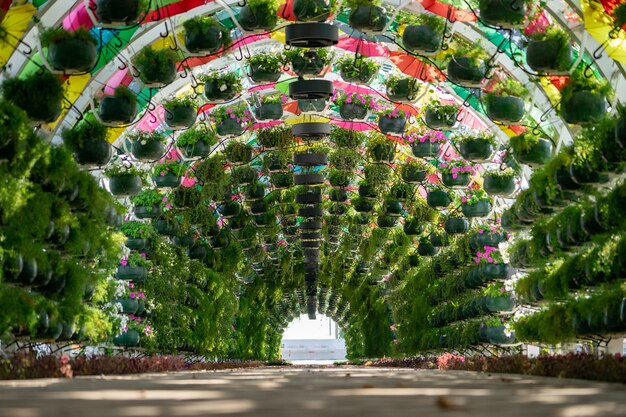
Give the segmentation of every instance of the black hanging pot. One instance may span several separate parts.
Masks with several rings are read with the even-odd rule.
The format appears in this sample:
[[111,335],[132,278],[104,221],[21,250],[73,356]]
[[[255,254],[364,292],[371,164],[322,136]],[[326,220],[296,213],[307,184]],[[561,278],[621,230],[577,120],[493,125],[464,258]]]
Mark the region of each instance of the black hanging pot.
[[442,247],[446,247],[450,245],[449,235],[446,233],[434,233],[430,235],[430,243],[434,246],[439,248]]
[[525,103],[523,99],[513,96],[491,96],[487,102],[487,116],[492,120],[503,123],[512,124],[520,122],[524,116],[526,111],[525,108]]
[[216,123],[215,128],[216,133],[220,136],[223,137],[239,136],[243,134],[244,128],[242,124],[233,118],[228,118],[220,122]]
[[357,119],[361,120],[366,118],[368,114],[368,109],[361,105],[353,103],[346,103],[341,105],[339,109],[340,116],[345,120],[352,120]]
[[404,209],[400,201],[385,201],[383,205],[383,209],[384,213],[388,216],[394,217],[398,217],[402,215],[404,211]]
[[386,91],[388,99],[393,102],[409,103],[415,101],[417,98],[419,87],[416,79],[399,79],[394,87],[387,86]]
[[406,49],[413,52],[432,53],[437,51],[441,48],[442,40],[441,34],[432,27],[427,25],[409,25],[404,30],[402,37],[403,44]]
[[122,310],[121,312],[125,314],[132,314],[136,313],[139,307],[138,301],[134,299],[130,299],[123,298],[125,299],[117,299],[112,302],[117,303],[118,303],[122,306]]
[[506,234],[499,232],[488,232],[484,231],[483,233],[476,232],[470,237],[469,244],[472,251],[476,251],[483,250],[485,246],[498,247],[499,243],[506,241]]
[[449,81],[467,87],[479,87],[482,83],[486,75],[487,69],[485,62],[482,60],[476,60],[474,63],[470,58],[464,57],[458,57],[454,56],[449,62],[447,68],[447,76]]
[[98,116],[103,123],[114,125],[119,125],[130,124],[134,119],[137,113],[137,104],[126,97],[105,96],[101,101],[98,110]]
[[314,173],[309,173],[305,174],[294,174],[294,185],[320,185],[324,183],[325,179],[324,174]]
[[329,199],[334,202],[343,202],[347,201],[348,197],[347,192],[345,189],[336,189],[334,188],[329,191]]
[[291,187],[293,184],[293,174],[285,172],[286,173],[278,173],[272,174],[270,179],[273,186],[277,189],[283,189]]
[[609,180],[608,176],[600,173],[595,170],[587,163],[583,166],[570,164],[569,169],[571,177],[576,183],[581,185],[586,184],[596,184],[605,183]]
[[330,135],[330,124],[326,122],[306,122],[304,123],[299,123],[292,125],[292,132],[293,136],[301,138],[307,140],[319,140],[326,137],[326,136]]
[[469,173],[457,173],[455,178],[453,174],[446,173],[442,173],[442,182],[445,186],[450,187],[457,187],[462,188],[466,187],[469,183],[471,178]]
[[112,149],[110,144],[106,140],[87,139],[80,148],[74,149],[74,156],[77,162],[82,165],[93,165],[102,166],[108,163],[112,156]]
[[270,83],[277,82],[282,74],[281,70],[269,70],[264,68],[258,64],[250,64],[250,70],[251,74],[250,76],[253,81],[257,83]]
[[384,9],[378,6],[370,5],[360,5],[351,11],[348,17],[348,21],[351,27],[357,30],[362,31],[380,32],[385,28],[388,18]]
[[468,220],[464,218],[447,218],[444,224],[444,230],[449,234],[464,234],[469,230],[470,224]]
[[157,140],[152,140],[148,141],[144,144],[139,141],[132,141],[131,150],[133,157],[138,160],[145,161],[153,161],[161,159],[165,152],[166,151],[165,146],[161,141]]
[[380,163],[390,163],[394,160],[395,152],[394,147],[390,146],[386,146],[381,144],[374,147],[371,152],[373,160]]
[[597,203],[594,206],[584,211],[581,215],[580,222],[581,220],[581,227],[587,234],[591,235],[595,235],[603,233],[608,229],[603,223],[600,218],[599,209]]
[[411,146],[412,152],[415,157],[426,158],[435,158],[438,154],[440,150],[441,146],[440,146],[439,142],[434,142],[426,141],[424,142],[414,142]]
[[382,133],[387,134],[393,134],[400,135],[405,132],[407,122],[405,117],[392,118],[387,116],[379,116],[378,126]]
[[361,198],[370,199],[376,199],[378,196],[376,189],[369,184],[365,183],[363,183],[359,185],[359,190],[358,188],[359,195]]
[[217,23],[216,23],[203,27],[201,32],[196,31],[192,32],[186,32],[184,38],[185,48],[191,53],[207,55],[217,53],[224,44],[224,42],[221,25]]
[[491,203],[487,201],[479,201],[478,203],[472,204],[463,203],[461,207],[463,213],[465,217],[472,218],[477,218],[486,217],[490,214],[491,210]]
[[254,108],[256,118],[260,120],[278,120],[282,118],[283,114],[283,106],[279,103],[263,103]]
[[327,164],[327,154],[323,153],[295,153],[294,156],[294,165],[310,167],[311,166],[322,166]]
[[417,249],[419,255],[421,256],[430,257],[435,256],[439,252],[439,248],[432,245],[431,243],[427,242],[420,242]]
[[598,122],[607,114],[607,101],[604,95],[587,91],[577,91],[567,98],[562,100],[560,108],[560,114],[567,123],[574,124],[585,124]]
[[114,345],[122,347],[134,347],[139,345],[140,340],[140,336],[138,332],[134,330],[129,330],[114,337],[113,340]]
[[379,216],[377,219],[377,224],[379,228],[391,228],[395,227],[397,221],[397,217],[393,216],[385,215],[387,216]]
[[555,182],[564,190],[577,190],[582,187],[573,179],[571,175],[569,166],[565,166],[556,170],[554,176]]
[[235,98],[236,92],[232,85],[226,84],[225,82],[217,80],[210,80],[205,83],[204,88],[204,95],[209,103],[218,103],[231,100]]
[[[557,59],[560,53],[561,43],[554,40],[531,40],[528,44],[526,51],[526,61],[530,68],[537,72],[553,72],[558,70],[557,65]],[[571,57],[571,47],[568,47],[569,53]]]
[[98,56],[95,43],[80,39],[68,39],[59,42],[55,42],[49,45],[48,50],[47,58],[52,68],[56,70],[76,72],[88,72],[95,66]]
[[616,122],[615,131],[615,141],[622,150],[626,147],[626,119],[619,117]]
[[209,155],[211,147],[208,143],[200,140],[194,144],[185,145],[179,148],[185,158],[192,158],[205,157]]
[[324,70],[325,64],[321,58],[317,56],[305,57],[297,56],[292,59],[291,65],[293,72],[297,75],[301,77],[308,75],[309,76],[320,76]]
[[135,216],[139,219],[152,219],[160,217],[162,213],[161,207],[157,205],[158,206],[135,206],[133,210]]
[[540,165],[547,163],[552,157],[553,153],[553,145],[551,141],[546,139],[539,139],[537,143],[530,150],[514,155],[519,162],[533,166]]
[[265,197],[265,187],[261,184],[254,184],[256,185],[251,185],[247,187],[246,188],[246,200],[252,201],[262,199]]
[[457,122],[457,114],[447,115],[443,115],[438,112],[430,107],[426,109],[424,116],[424,121],[429,128],[436,130],[444,130],[451,129]]
[[434,190],[427,193],[427,204],[431,207],[435,208],[442,207],[446,207],[450,205],[452,201],[449,195],[446,191],[442,190]]
[[494,344],[510,344],[515,343],[516,338],[512,335],[508,337],[505,332],[505,327],[503,326],[489,327],[485,326],[480,328],[479,333],[479,339],[483,342]]
[[188,248],[193,246],[195,242],[195,239],[193,235],[189,234],[187,235],[178,235],[173,237],[172,242],[176,245],[180,247],[183,247]]
[[418,235],[422,233],[424,228],[422,224],[416,219],[414,218],[410,218],[405,221],[403,228],[405,234],[411,236],[413,236]]
[[178,228],[177,224],[171,221],[166,220],[162,219],[158,219],[155,224],[155,228],[156,232],[162,235],[167,236],[175,236],[178,232]]
[[161,188],[174,188],[180,186],[181,178],[180,176],[175,175],[171,173],[168,173],[162,176],[160,175],[153,176],[153,180],[155,183],[156,187]]
[[481,21],[487,24],[507,28],[522,27],[525,19],[527,8],[527,3],[523,0],[482,0],[479,4],[480,16]]
[[134,195],[140,192],[142,187],[142,183],[141,178],[137,175],[118,175],[112,176],[109,180],[109,188],[111,193],[116,196],[126,195],[127,196]]
[[318,190],[320,189],[312,189],[305,193],[300,194],[296,195],[295,199],[297,204],[317,204],[322,202],[322,194]]
[[138,267],[119,265],[116,272],[116,278],[122,280],[131,280],[135,282],[144,282],[147,278],[147,272],[146,268],[142,267]]
[[491,175],[486,173],[484,177],[484,189],[488,194],[497,196],[508,197],[516,190],[515,177],[502,177]]
[[137,238],[130,238],[130,237],[126,239],[125,244],[126,247],[131,250],[137,250],[137,251],[145,249],[149,243],[147,239]]
[[205,246],[201,245],[191,247],[188,251],[188,255],[190,259],[202,260],[202,259],[206,258],[207,254],[207,250]]
[[290,83],[288,89],[290,98],[294,100],[317,100],[322,99],[327,100],[333,95],[334,91],[333,81],[321,79],[300,79]]
[[176,106],[171,109],[165,109],[165,122],[167,126],[171,129],[175,130],[186,129],[190,127],[195,123],[196,119],[196,109],[192,106]]
[[96,13],[100,22],[107,24],[116,23],[120,24],[131,25],[139,20],[140,6],[139,0],[96,0]]
[[326,100],[322,99],[299,99],[297,101],[298,109],[302,112],[306,113],[307,112],[323,112],[326,106]]
[[483,280],[483,282],[486,282],[499,279],[506,279],[508,275],[509,271],[508,265],[503,263],[498,263],[496,264],[484,264],[479,266],[478,269]]
[[427,172],[426,170],[414,169],[406,169],[406,167],[401,170],[401,176],[403,180],[408,183],[415,184],[423,182],[426,178]]
[[306,22],[321,22],[325,21],[330,17],[331,9],[328,3],[323,0],[293,0],[293,12],[297,21]]
[[249,31],[258,30],[269,31],[275,27],[277,23],[278,17],[275,11],[263,5],[255,6],[248,4],[241,8],[239,13],[238,20],[243,29]]
[[474,162],[489,162],[493,156],[494,150],[493,144],[485,139],[477,138],[472,140],[461,143],[459,150],[464,159]]
[[15,271],[15,261],[23,258],[20,257],[19,259],[13,258],[11,267],[13,268],[10,274],[5,274],[6,278],[10,278],[12,276],[17,276],[16,281],[24,285],[29,285],[34,281],[38,274],[38,264],[36,259],[30,258],[24,258],[22,267],[20,272],[16,274]]

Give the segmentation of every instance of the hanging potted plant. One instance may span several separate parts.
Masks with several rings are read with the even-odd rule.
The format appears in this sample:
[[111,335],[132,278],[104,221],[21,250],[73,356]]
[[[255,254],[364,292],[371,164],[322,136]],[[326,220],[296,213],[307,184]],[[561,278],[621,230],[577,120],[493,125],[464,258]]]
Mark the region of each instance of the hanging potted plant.
[[174,188],[179,186],[181,181],[181,177],[186,174],[187,168],[185,165],[175,161],[156,164],[153,168],[153,180],[158,188]]
[[536,2],[533,0],[479,0],[480,20],[487,24],[507,28],[519,28],[523,27],[525,22],[527,13],[531,7]]
[[388,164],[380,163],[371,163],[364,166],[363,172],[365,181],[361,185],[359,192],[363,197],[361,188],[369,190],[367,194],[374,192],[377,193],[391,182],[391,168]]
[[445,186],[455,188],[464,188],[468,186],[475,169],[470,164],[462,159],[457,159],[441,162],[438,166],[441,176],[442,182]]
[[515,124],[522,120],[525,114],[525,101],[529,96],[528,89],[521,83],[509,77],[508,77],[494,84],[491,90],[485,96],[486,112],[488,117],[493,120],[502,123]]
[[214,54],[223,48],[227,48],[232,42],[229,30],[225,27],[213,16],[197,16],[187,20],[183,23],[184,33],[184,41],[186,50],[192,53],[205,55]]
[[204,84],[204,95],[208,102],[214,104],[233,100],[243,89],[241,78],[236,71],[230,71],[222,72],[215,70],[209,72],[200,76],[198,80]]
[[163,105],[165,113],[164,115],[165,123],[170,129],[175,130],[187,129],[192,126],[196,121],[196,102],[190,95],[178,98],[173,98],[165,101]]
[[285,172],[290,170],[291,166],[292,154],[284,151],[274,151],[265,153],[263,160],[263,170],[270,173],[279,172]]
[[264,150],[273,150],[290,148],[295,142],[292,132],[291,127],[286,125],[282,125],[263,129],[257,131],[257,141]]
[[279,172],[270,174],[270,181],[276,189],[284,189],[289,188],[293,186],[293,173],[289,172]]
[[401,202],[391,198],[386,198],[382,205],[382,211],[386,216],[395,217],[400,217],[404,213],[404,209]]
[[149,5],[149,1],[143,0],[96,0],[96,11],[99,21],[108,25],[124,25],[129,26],[137,23],[141,13],[146,11]]
[[458,122],[457,117],[461,106],[457,104],[448,104],[444,105],[432,99],[424,108],[424,122],[430,129],[437,130],[452,130]]
[[322,98],[318,99],[297,99],[298,109],[303,113],[319,113],[324,111],[327,103],[325,99]]
[[329,48],[317,48],[313,49],[303,48],[292,48],[284,52],[285,57],[287,62],[291,63],[291,68],[294,73],[300,77],[308,76],[319,77],[332,62],[334,54]]
[[496,139],[494,134],[486,130],[484,130],[477,133],[472,132],[461,135],[455,135],[454,140],[455,144],[458,148],[460,153],[466,160],[477,163],[482,162],[488,162],[492,159],[495,149]]
[[154,131],[150,132],[142,130],[138,130],[128,134],[128,139],[131,143],[131,151],[134,158],[141,161],[152,161],[161,159],[166,151],[165,145],[166,137],[163,133]]
[[364,132],[357,131],[349,129],[344,129],[333,125],[331,131],[330,139],[337,147],[348,148],[355,150],[360,149],[364,142],[366,138],[366,136]]
[[148,240],[152,230],[149,224],[137,221],[128,221],[123,223],[120,229],[122,233],[126,236],[125,246],[131,250],[142,250],[148,246]]
[[368,142],[368,154],[373,161],[379,163],[389,163],[393,162],[395,156],[396,148],[395,142],[394,142],[387,138],[383,135],[377,134],[372,134]]
[[544,32],[535,32],[529,35],[530,39],[526,51],[526,60],[529,67],[537,72],[547,72],[551,73],[558,72],[567,72],[572,64],[572,51],[570,35],[564,30],[557,25],[549,25]]
[[427,205],[433,208],[448,207],[452,203],[452,199],[449,191],[444,189],[440,189],[435,187],[428,188],[427,199]]
[[470,224],[468,219],[451,215],[446,218],[444,225],[444,231],[450,235],[461,234],[465,234],[469,230]]
[[176,236],[179,232],[179,224],[175,221],[167,219],[156,219],[153,224],[154,224],[154,230],[159,234],[163,236],[167,236],[171,237]]
[[485,246],[483,250],[477,251],[474,261],[477,265],[478,274],[481,276],[483,284],[484,283],[495,280],[503,280],[507,278],[509,273],[508,264],[505,263],[499,250],[495,247]]
[[257,30],[266,31],[270,31],[276,26],[278,19],[277,11],[280,4],[277,0],[249,0],[240,10],[238,20],[243,29],[247,31],[253,31]]
[[388,19],[388,17],[382,5],[382,0],[348,0],[344,3],[350,10],[348,17],[348,21],[351,27],[362,32],[381,32],[386,26]]
[[440,151],[442,144],[448,141],[446,135],[438,131],[430,131],[423,134],[417,131],[410,131],[405,137],[405,142],[410,143],[412,152],[415,157],[424,158],[436,158]]
[[78,163],[82,165],[93,165],[102,166],[107,164],[111,158],[112,154],[112,150],[109,143],[106,139],[107,135],[107,128],[90,115],[80,122],[72,129],[64,129],[62,133],[63,142],[72,150]]
[[139,72],[139,77],[144,84],[148,87],[152,87],[159,88],[169,84],[174,81],[177,73],[176,63],[178,59],[177,53],[169,48],[156,50],[149,46],[145,46],[141,50],[133,59],[133,63]]
[[435,53],[441,49],[443,32],[445,28],[445,20],[436,14],[428,13],[423,13],[416,15],[401,11],[397,19],[399,24],[403,23],[407,25],[402,34],[402,42],[405,48],[412,52],[431,54]]
[[505,197],[509,197],[516,189],[515,178],[516,174],[514,170],[510,168],[489,171],[484,173],[484,181],[483,185],[486,192],[491,195]]
[[32,121],[43,123],[50,123],[56,120],[62,112],[62,101],[64,97],[64,89],[61,83],[57,77],[48,71],[45,71],[40,75],[34,72],[22,78],[10,78],[5,80],[2,84],[2,93],[5,98],[10,98],[10,101],[25,112]]
[[417,251],[420,256],[429,257],[435,256],[439,252],[439,248],[433,245],[428,237],[423,236],[419,238]]
[[143,173],[131,164],[127,166],[115,162],[104,171],[104,175],[109,178],[109,188],[111,193],[116,196],[127,195],[134,195],[141,191],[142,185],[142,177]]
[[415,195],[415,188],[412,184],[408,183],[403,183],[399,182],[392,185],[391,189],[389,194],[391,199],[396,200],[402,202],[413,199]]
[[333,94],[333,101],[339,108],[339,113],[343,120],[363,120],[367,119],[370,110],[375,110],[377,106],[374,100],[371,96],[358,93],[345,94],[341,92]]
[[479,226],[474,233],[470,236],[469,245],[471,250],[475,252],[479,250],[483,250],[485,246],[498,247],[499,243],[506,241],[508,237],[501,226],[498,224],[489,226]]
[[392,216],[384,214],[377,216],[377,226],[382,229],[386,229],[395,227],[397,222],[398,218],[397,216]]
[[153,219],[161,216],[163,203],[167,203],[168,198],[163,196],[158,190],[147,189],[135,195],[131,198],[131,202],[134,206],[133,212],[136,218],[143,219]]
[[219,206],[218,211],[221,216],[227,219],[235,218],[240,215],[243,209],[240,203],[233,201],[226,204]]
[[447,77],[449,81],[465,87],[472,87],[476,88],[481,86],[487,74],[487,68],[486,61],[490,58],[488,53],[485,50],[480,41],[476,41],[475,43],[471,44],[463,42],[459,43],[457,47],[453,53],[447,67]]
[[402,180],[406,182],[411,184],[415,184],[423,182],[426,178],[426,177],[434,172],[434,167],[428,163],[422,162],[418,160],[410,160],[401,166],[401,174]]
[[278,120],[282,118],[283,114],[283,106],[288,100],[286,94],[273,94],[260,97],[259,102],[255,107],[254,112],[257,119],[262,121],[273,120]]
[[330,154],[329,162],[331,167],[344,171],[352,171],[356,170],[359,164],[361,157],[359,153],[351,149],[343,148],[338,148]]
[[40,38],[40,43],[43,48],[47,49],[46,58],[51,67],[56,70],[67,72],[87,72],[94,68],[98,58],[97,47],[97,40],[92,36],[88,30],[81,28],[71,32],[61,28],[50,28],[41,33]]
[[297,21],[304,22],[324,22],[330,17],[336,7],[336,1],[332,0],[329,2],[322,0],[293,0],[293,12]]
[[208,156],[210,153],[211,147],[217,143],[217,139],[215,136],[214,132],[200,128],[191,129],[184,132],[177,138],[176,145],[185,158],[199,158]]
[[235,185],[247,185],[251,183],[256,181],[259,174],[256,169],[247,165],[244,165],[232,168],[231,169],[231,176]]
[[582,69],[577,69],[569,78],[567,82],[561,89],[561,101],[559,113],[567,123],[574,124],[582,124],[595,123],[599,121],[607,115],[607,99],[612,93],[612,89],[608,81],[599,79],[594,76],[587,77]]
[[469,218],[486,217],[490,214],[492,206],[492,198],[488,195],[482,189],[468,188],[467,192],[460,198],[462,211],[464,216]]
[[378,125],[381,132],[385,134],[390,134],[401,135],[405,132],[407,123],[406,113],[404,111],[394,107],[381,110],[378,113],[379,118],[378,121]]
[[213,108],[209,116],[210,121],[215,124],[215,130],[218,136],[225,137],[236,136],[240,136],[252,121],[252,115],[247,106],[243,104],[232,106],[221,106]]
[[478,337],[481,342],[493,344],[512,344],[516,342],[516,339],[513,332],[509,328],[504,325],[504,318],[494,317],[482,323],[478,333]]
[[253,82],[258,83],[272,83],[277,82],[282,74],[282,68],[285,62],[285,57],[281,52],[273,51],[260,51],[248,58],[248,63],[250,67],[250,71],[249,75]]
[[236,165],[241,165],[249,163],[252,159],[253,147],[247,143],[243,143],[236,141],[229,141],[229,142],[224,151],[226,158],[231,164]]
[[328,178],[330,185],[334,187],[341,188],[345,188],[349,186],[351,181],[354,174],[349,171],[345,171],[334,168],[332,168],[329,173]]
[[393,74],[388,76],[385,80],[386,93],[389,100],[393,102],[408,103],[416,101],[418,97],[420,86],[416,78],[410,77],[400,76]]
[[102,98],[98,107],[98,116],[101,121],[108,125],[117,126],[131,123],[134,119],[137,113],[137,96],[129,89],[125,86],[121,85],[115,89],[113,96],[105,96]]
[[347,82],[361,84],[368,84],[378,73],[381,65],[371,58],[364,57],[363,55],[357,54],[346,54],[339,59],[336,64],[339,69],[342,79]]
[[424,228],[423,222],[419,219],[415,217],[409,217],[405,219],[403,229],[404,233],[409,236],[414,236],[419,235],[423,232]]
[[546,163],[552,158],[554,147],[552,142],[548,139],[544,139],[539,136],[534,134],[530,129],[519,135],[511,138],[509,143],[515,157],[519,162],[533,166],[541,165]]
[[122,280],[131,280],[136,283],[143,283],[147,278],[147,271],[151,266],[151,262],[146,258],[146,254],[144,253],[131,252],[130,254],[123,257],[119,262],[116,273],[116,278]]

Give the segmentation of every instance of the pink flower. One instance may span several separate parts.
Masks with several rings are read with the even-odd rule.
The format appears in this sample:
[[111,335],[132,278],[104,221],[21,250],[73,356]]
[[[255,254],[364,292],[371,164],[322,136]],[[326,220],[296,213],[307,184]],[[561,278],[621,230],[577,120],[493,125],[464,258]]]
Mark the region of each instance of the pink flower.
[[479,234],[483,234],[483,230],[481,229],[479,229],[478,232]]
[[162,202],[167,202],[168,201],[167,197],[163,197]]
[[480,259],[476,258],[474,261],[476,262],[474,263],[478,263],[476,264],[480,263]]
[[168,203],[168,205],[167,203],[165,207],[168,209],[169,209],[173,206],[172,205]]
[[462,197],[461,200],[463,203],[467,202],[467,198],[466,197]]
[[134,314],[130,314],[129,317],[130,320],[135,320],[135,316]]
[[141,257],[146,258],[146,256],[147,256],[145,252],[141,252],[140,255]]
[[130,291],[129,296],[131,299],[135,299],[136,297],[136,293],[132,292],[131,293]]
[[120,264],[124,266],[127,266],[128,264],[129,263],[125,260],[120,260]]
[[160,174],[160,176],[165,176],[165,172],[161,171]]
[[489,263],[493,263],[493,258],[492,257],[488,257],[487,260]]
[[454,173],[452,175],[453,180],[454,178],[455,180],[458,176],[458,174]]
[[351,97],[348,97],[345,102],[349,104],[353,102],[352,101]]
[[504,293],[505,292],[505,288],[503,287],[501,287],[500,290],[501,293]]
[[236,118],[236,116],[233,112],[232,114],[231,112],[230,117],[232,119]]
[[132,288],[130,289],[134,288],[134,285],[131,281],[129,284],[129,288]]

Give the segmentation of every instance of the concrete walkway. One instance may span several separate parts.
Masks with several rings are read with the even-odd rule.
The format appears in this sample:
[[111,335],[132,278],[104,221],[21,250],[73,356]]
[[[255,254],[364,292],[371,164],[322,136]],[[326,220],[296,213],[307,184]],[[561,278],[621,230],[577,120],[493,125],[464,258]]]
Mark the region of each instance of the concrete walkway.
[[461,416],[486,417],[537,416],[541,417],[626,416],[626,385],[609,384],[570,380],[427,370],[360,368],[319,368],[293,367],[204,372],[197,372],[116,377],[84,377],[68,380],[0,381],[0,417],[131,417],[154,416],[165,417],[222,415],[268,417],[315,417],[326,416],[349,417],[414,417]]

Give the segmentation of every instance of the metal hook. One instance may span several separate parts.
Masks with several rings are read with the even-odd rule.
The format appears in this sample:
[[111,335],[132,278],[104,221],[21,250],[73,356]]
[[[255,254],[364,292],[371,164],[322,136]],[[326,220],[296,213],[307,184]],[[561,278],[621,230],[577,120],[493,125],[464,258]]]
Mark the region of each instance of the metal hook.
[[134,77],[140,77],[141,74],[137,67],[136,66],[131,64],[131,75]]
[[593,70],[591,66],[592,65],[587,64],[583,73],[586,78],[593,78],[594,76]]
[[166,21],[164,21],[165,29],[165,34],[162,32],[159,33],[159,34],[162,38],[166,38],[168,37],[170,32],[168,22]]

